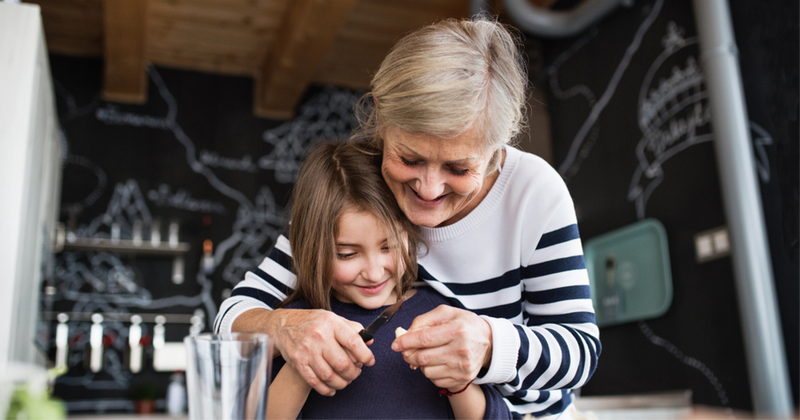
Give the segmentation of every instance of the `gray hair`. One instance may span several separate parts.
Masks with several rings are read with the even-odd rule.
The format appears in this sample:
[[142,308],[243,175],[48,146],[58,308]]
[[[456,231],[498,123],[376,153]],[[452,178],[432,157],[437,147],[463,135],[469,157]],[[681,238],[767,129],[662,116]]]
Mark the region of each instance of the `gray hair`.
[[463,20],[449,19],[426,26],[403,37],[387,55],[371,82],[372,93],[363,96],[356,109],[361,123],[361,137],[373,140],[379,148],[383,147],[379,132],[389,126],[395,126],[407,132],[432,134],[443,137],[455,137],[476,126],[484,132],[483,143],[486,147],[496,149],[512,142],[523,127],[525,113],[527,77],[515,31],[486,16]]

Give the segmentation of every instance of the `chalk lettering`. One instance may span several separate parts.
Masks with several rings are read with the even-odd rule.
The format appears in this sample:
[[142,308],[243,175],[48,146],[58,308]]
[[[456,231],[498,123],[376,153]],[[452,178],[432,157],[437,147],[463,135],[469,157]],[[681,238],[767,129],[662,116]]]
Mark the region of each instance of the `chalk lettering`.
[[108,107],[96,109],[95,117],[99,120],[107,124],[116,125],[126,125],[140,127],[145,127],[161,129],[165,129],[169,126],[166,119],[145,115],[141,115],[130,113],[124,113],[120,112],[113,106],[109,105]]
[[[667,25],[667,33],[661,41],[665,49],[654,61],[644,78],[639,93],[638,123],[642,133],[642,137],[636,147],[635,152],[639,163],[635,170],[629,187],[628,200],[635,203],[638,218],[643,218],[649,197],[665,176],[661,165],[673,156],[691,146],[714,139],[710,127],[711,113],[703,83],[703,73],[690,49],[685,48],[697,44],[697,37],[683,38],[684,30],[671,22]],[[686,65],[674,64],[680,60]],[[655,78],[666,73],[667,77]]]
[[190,193],[183,189],[179,189],[172,194],[171,187],[165,184],[161,184],[157,190],[152,190],[148,191],[147,198],[156,205],[160,207],[170,207],[194,212],[213,213],[221,214],[225,213],[225,205],[207,200],[196,199],[191,197]]
[[258,172],[258,166],[253,161],[250,155],[245,155],[239,159],[220,156],[217,152],[202,150],[200,154],[200,162],[209,167],[214,167],[237,171],[250,172]]

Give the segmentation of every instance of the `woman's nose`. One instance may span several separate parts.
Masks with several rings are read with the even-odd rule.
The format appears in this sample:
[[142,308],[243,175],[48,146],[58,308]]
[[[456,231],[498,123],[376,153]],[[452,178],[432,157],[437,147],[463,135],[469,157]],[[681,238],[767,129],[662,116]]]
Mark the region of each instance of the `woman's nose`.
[[428,170],[418,179],[416,191],[419,196],[425,200],[433,200],[442,195],[445,189],[445,183],[440,171],[436,170]]

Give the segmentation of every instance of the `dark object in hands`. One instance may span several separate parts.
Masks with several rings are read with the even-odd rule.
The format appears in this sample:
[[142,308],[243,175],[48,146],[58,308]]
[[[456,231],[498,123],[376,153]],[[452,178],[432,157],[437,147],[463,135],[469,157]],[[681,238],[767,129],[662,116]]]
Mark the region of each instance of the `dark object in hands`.
[[364,341],[367,342],[373,339],[375,333],[385,324],[391,319],[394,314],[400,307],[404,300],[405,299],[401,299],[381,313],[377,318],[364,329],[359,332],[359,334]]

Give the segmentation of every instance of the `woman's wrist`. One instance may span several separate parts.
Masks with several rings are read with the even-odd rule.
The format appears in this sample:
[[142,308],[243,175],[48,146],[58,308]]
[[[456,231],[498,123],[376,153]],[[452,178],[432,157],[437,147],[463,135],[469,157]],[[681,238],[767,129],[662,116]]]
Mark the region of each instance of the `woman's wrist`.
[[231,326],[231,332],[248,333],[262,333],[270,335],[272,338],[273,357],[281,356],[281,351],[274,341],[277,329],[276,323],[279,322],[276,314],[276,310],[272,310],[264,308],[252,308],[242,313],[236,318]]
[[485,319],[481,318],[484,322],[488,331],[486,336],[488,340],[488,346],[485,351],[481,372],[485,373],[489,368],[491,364],[492,359],[493,347],[493,334],[491,324],[487,321]]
[[235,318],[231,326],[231,332],[246,333],[263,333],[270,334],[268,326],[273,311],[265,308],[251,308],[240,314]]

